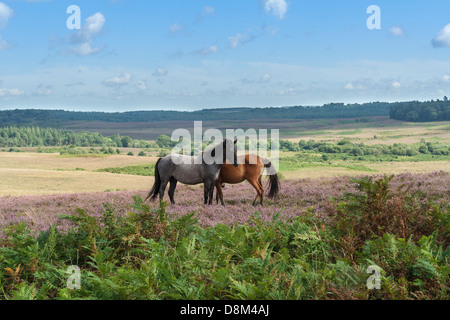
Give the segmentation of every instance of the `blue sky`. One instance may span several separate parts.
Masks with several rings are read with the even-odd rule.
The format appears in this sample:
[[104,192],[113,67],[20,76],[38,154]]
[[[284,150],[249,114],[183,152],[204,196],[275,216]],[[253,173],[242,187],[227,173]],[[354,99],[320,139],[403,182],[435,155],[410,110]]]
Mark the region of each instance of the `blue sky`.
[[[94,1],[80,0],[0,0],[0,109],[29,108],[105,111],[147,110],[157,109],[186,110],[221,107],[257,107],[303,105],[320,105],[331,102],[345,102],[424,100],[440,98],[450,93],[450,2],[442,0],[416,1],[314,0],[248,0],[242,1],[204,0],[98,0]],[[370,16],[366,10],[371,4],[380,7],[381,29],[369,30],[366,23]],[[66,12],[70,4],[80,7],[81,29],[69,30],[66,22],[71,15]]]

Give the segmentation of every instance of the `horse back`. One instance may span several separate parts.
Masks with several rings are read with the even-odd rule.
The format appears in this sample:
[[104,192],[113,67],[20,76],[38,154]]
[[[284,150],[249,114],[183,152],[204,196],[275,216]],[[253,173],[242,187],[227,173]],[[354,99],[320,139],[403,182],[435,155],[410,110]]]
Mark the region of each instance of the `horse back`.
[[251,154],[247,154],[244,156],[239,156],[238,159],[239,167],[235,167],[231,164],[226,162],[223,166],[220,173],[219,179],[224,183],[229,183],[233,184],[242,182],[249,179],[258,179],[261,175],[264,169],[264,165],[261,160],[259,156]]

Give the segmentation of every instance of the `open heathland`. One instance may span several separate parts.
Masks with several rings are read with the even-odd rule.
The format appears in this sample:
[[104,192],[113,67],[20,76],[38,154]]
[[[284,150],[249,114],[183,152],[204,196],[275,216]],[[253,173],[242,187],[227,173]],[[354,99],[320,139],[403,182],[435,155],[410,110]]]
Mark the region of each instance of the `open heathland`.
[[[178,205],[166,207],[165,203],[148,205],[142,202],[143,193],[134,196],[129,192],[40,196],[2,198],[0,250],[0,298],[9,299],[220,299],[448,299],[450,263],[449,174],[444,172],[422,175],[405,174],[394,176],[285,181],[279,199],[267,202],[265,207],[250,207],[251,191],[247,185],[231,186],[225,193],[227,207],[199,205],[201,189],[183,186],[177,192]],[[74,264],[79,272],[78,290],[70,290],[78,283],[71,277]],[[369,277],[373,270],[377,271],[378,282]]]
[[[158,158],[170,152],[169,138],[161,135],[181,126],[180,122],[146,124],[79,122],[85,130],[97,131],[100,126],[105,136],[119,133],[136,139],[154,137],[155,141],[130,142],[127,138],[112,144],[90,146],[55,143],[6,147],[0,151],[0,299],[444,299],[448,299],[449,286],[450,232],[449,208],[450,198],[450,139],[448,122],[406,123],[381,117],[368,118],[297,120],[270,122],[281,131],[278,171],[282,189],[276,199],[265,199],[264,206],[252,207],[256,191],[247,183],[224,186],[225,205],[203,206],[203,186],[178,185],[175,195],[176,205],[142,202],[153,183],[154,166]],[[259,119],[250,124],[237,120],[206,122],[207,126],[266,128],[267,122]],[[68,289],[69,269],[74,266],[80,269],[81,285],[79,290]],[[380,289],[372,289],[370,270],[379,270]],[[19,130],[13,131],[5,143],[13,143]]]

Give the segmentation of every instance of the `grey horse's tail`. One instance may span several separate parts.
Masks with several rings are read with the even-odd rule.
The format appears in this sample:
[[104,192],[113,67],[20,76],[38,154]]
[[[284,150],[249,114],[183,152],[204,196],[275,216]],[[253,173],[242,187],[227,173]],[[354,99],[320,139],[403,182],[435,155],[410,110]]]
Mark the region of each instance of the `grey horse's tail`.
[[275,170],[276,169],[272,167],[272,163],[269,161],[265,161],[264,166],[265,168],[269,169],[269,189],[268,198],[272,199],[276,197],[278,194],[280,190],[280,181],[278,176]]
[[153,186],[147,197],[144,201],[144,202],[148,199],[150,198],[152,202],[153,201],[154,201],[158,195],[161,184],[161,180],[158,167],[159,163],[162,159],[163,158],[159,158],[155,166],[155,181]]

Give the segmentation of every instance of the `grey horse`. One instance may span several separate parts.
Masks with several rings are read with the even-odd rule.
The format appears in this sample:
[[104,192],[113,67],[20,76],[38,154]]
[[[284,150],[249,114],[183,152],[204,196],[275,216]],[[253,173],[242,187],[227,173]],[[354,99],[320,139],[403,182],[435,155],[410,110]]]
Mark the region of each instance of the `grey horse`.
[[236,146],[237,140],[233,141],[226,139],[210,150],[205,150],[202,154],[195,156],[189,156],[177,154],[172,154],[158,160],[155,166],[155,182],[146,200],[150,198],[152,202],[159,196],[160,200],[163,199],[166,186],[170,181],[170,185],[168,193],[171,203],[175,205],[174,197],[174,193],[178,182],[189,185],[204,184],[204,203],[211,205],[214,191],[214,188],[222,167],[226,160],[233,164],[236,168],[238,166],[237,159],[237,151]]

